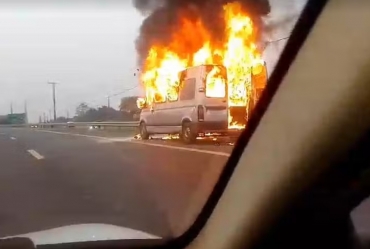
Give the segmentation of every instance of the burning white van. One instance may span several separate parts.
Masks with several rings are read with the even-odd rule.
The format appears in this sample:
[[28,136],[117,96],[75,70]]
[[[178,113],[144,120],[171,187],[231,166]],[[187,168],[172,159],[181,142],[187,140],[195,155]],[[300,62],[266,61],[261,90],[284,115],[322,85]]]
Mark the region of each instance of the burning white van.
[[[264,64],[250,72],[258,73],[259,78],[251,76],[252,84],[242,83],[246,89],[241,91],[241,101],[236,101],[237,95],[230,87],[228,80],[227,69],[221,65],[204,65],[188,68],[180,72],[178,78],[179,80],[166,90],[166,95],[155,92],[151,95],[149,95],[151,99],[138,99],[138,106],[142,109],[139,128],[141,139],[148,139],[150,135],[159,134],[180,134],[180,136],[185,143],[191,143],[195,141],[197,137],[209,134],[216,134],[223,135],[244,128],[250,111],[254,107],[256,95],[258,88],[263,88],[266,80],[266,75],[261,77],[262,74],[266,74],[266,68]],[[253,83],[253,79],[258,79],[258,84]],[[240,103],[234,107],[232,103]],[[231,96],[228,91],[233,91]],[[252,88],[246,87],[252,85]]]

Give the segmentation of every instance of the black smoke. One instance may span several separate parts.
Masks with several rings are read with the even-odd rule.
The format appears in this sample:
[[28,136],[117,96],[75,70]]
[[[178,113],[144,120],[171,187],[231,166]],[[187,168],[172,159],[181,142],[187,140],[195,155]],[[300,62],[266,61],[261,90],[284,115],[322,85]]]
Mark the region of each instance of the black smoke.
[[[133,0],[134,6],[147,17],[142,23],[139,36],[136,41],[136,48],[139,55],[139,64],[141,64],[146,57],[149,49],[154,44],[165,46],[169,44],[173,31],[180,26],[181,17],[185,16],[191,20],[201,19],[207,30],[211,31],[212,40],[217,40],[222,41],[222,36],[224,28],[223,25],[222,7],[227,3],[236,1],[240,3],[245,11],[249,14],[258,30],[262,29],[262,22],[261,18],[270,12],[270,5],[268,0]],[[189,53],[197,51],[200,47],[193,43],[188,45]],[[186,36],[193,38],[198,35],[195,29],[194,31],[184,35],[184,42],[186,42]]]

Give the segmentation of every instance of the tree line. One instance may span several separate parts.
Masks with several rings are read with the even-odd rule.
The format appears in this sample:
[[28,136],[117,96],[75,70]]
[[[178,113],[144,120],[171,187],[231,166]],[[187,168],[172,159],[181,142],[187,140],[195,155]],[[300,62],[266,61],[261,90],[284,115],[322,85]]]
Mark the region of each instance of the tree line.
[[61,123],[70,121],[79,122],[97,122],[102,121],[100,122],[107,121],[135,121],[139,120],[139,116],[141,111],[137,106],[136,101],[138,97],[136,96],[131,96],[127,97],[123,97],[121,100],[120,105],[118,110],[114,108],[106,106],[97,107],[97,108],[89,106],[87,103],[83,102],[79,104],[76,108],[75,112],[75,116],[71,119],[67,119],[66,117],[58,117],[56,121]]

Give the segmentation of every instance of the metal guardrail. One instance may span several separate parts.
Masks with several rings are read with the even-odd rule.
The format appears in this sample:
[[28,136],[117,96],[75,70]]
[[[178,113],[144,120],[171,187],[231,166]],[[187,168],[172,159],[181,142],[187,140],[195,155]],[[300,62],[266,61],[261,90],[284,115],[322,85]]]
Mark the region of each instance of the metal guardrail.
[[40,128],[44,128],[63,127],[85,127],[96,126],[100,128],[101,127],[138,127],[139,123],[138,121],[131,121],[129,122],[82,122],[62,123],[43,123],[23,124],[16,124],[4,125],[0,125],[0,127],[29,127],[36,126]]

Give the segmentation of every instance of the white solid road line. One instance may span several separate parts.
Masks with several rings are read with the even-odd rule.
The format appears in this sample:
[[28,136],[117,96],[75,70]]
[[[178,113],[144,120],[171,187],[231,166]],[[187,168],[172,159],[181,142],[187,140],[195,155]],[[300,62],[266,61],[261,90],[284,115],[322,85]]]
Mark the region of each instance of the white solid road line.
[[138,141],[130,141],[133,143],[146,145],[150,146],[166,148],[171,149],[187,151],[203,153],[216,155],[229,157],[231,153],[223,152],[214,151],[199,149],[184,147],[168,145],[158,144],[151,143]]
[[36,130],[34,131],[49,133],[64,135],[67,135],[76,136],[90,138],[98,139],[111,140],[112,142],[112,139],[107,137],[95,136],[91,135],[87,135],[75,133],[61,132],[52,131],[44,130]]
[[98,138],[103,138],[98,140],[97,139],[98,143],[106,143],[123,142],[128,142],[132,140],[134,138],[130,137],[114,137],[108,138],[100,137]]
[[44,156],[40,155],[37,151],[33,150],[27,150],[28,152],[29,153],[38,160],[40,160],[44,159]]
[[229,157],[231,153],[214,151],[199,149],[184,147],[168,145],[150,143],[137,140],[135,140],[132,138],[112,138],[97,136],[80,134],[74,133],[62,132],[43,130],[34,130],[36,131],[50,133],[56,134],[67,135],[83,137],[99,139],[104,140],[107,142],[126,142],[140,144],[150,146],[159,147],[178,150],[188,151],[201,153],[210,154]]

